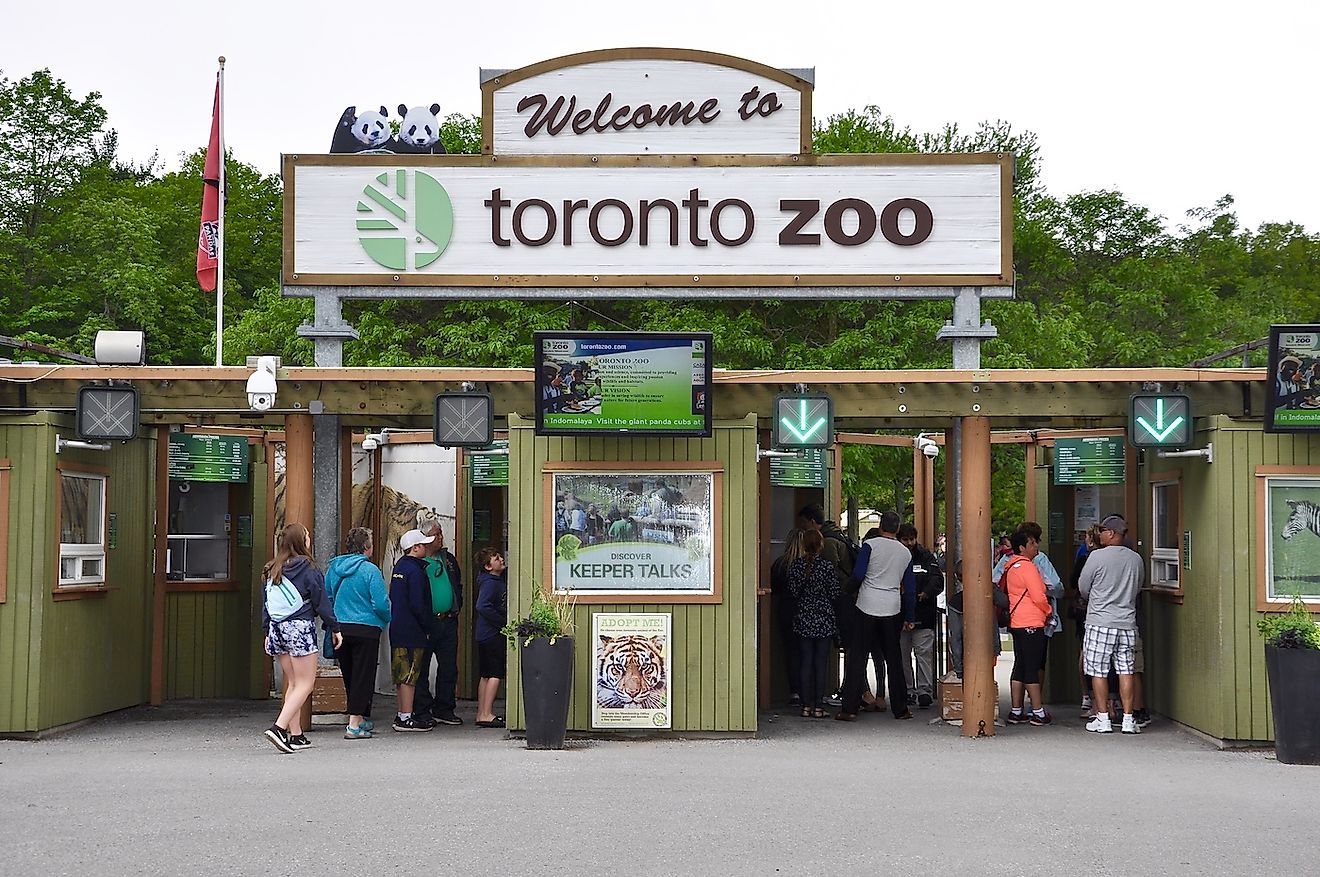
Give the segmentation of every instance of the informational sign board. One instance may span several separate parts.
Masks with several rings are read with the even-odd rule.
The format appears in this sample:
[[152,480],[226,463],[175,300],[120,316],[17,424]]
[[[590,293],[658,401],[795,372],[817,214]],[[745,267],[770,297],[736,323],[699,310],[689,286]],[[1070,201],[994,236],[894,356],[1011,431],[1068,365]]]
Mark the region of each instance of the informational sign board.
[[285,287],[305,285],[423,287],[490,288],[491,297],[538,297],[534,290],[553,286],[608,299],[611,287],[655,287],[657,296],[696,298],[708,287],[774,288],[773,297],[820,297],[819,287],[1012,286],[1011,154],[852,154],[823,156],[566,156],[557,159],[386,155],[285,156]]
[[1077,485],[1120,484],[1125,482],[1125,441],[1123,436],[1104,436],[1067,439],[1057,439],[1055,443],[1054,480],[1055,485]]
[[592,672],[592,727],[599,729],[638,728],[670,728],[672,724],[673,656],[671,613],[594,613],[591,639],[593,651]]
[[826,451],[822,449],[800,449],[791,456],[776,456],[770,458],[770,482],[772,486],[822,488],[827,486],[828,473],[826,463]]
[[1073,530],[1078,531],[1086,531],[1091,526],[1099,523],[1101,517],[1099,512],[1100,496],[1099,486],[1094,484],[1078,484],[1074,489],[1074,523]]
[[677,49],[610,49],[555,58],[512,71],[495,71],[483,76],[483,151],[503,156],[564,154],[789,154],[810,152],[812,83],[798,75],[739,58],[708,52]]
[[470,482],[473,487],[507,487],[509,478],[508,440],[496,440],[490,450],[473,450],[468,453],[470,472]]
[[536,384],[536,433],[544,435],[617,434],[704,437],[711,435],[710,389],[713,352],[710,333],[589,333],[541,332],[534,335]]
[[714,564],[716,505],[716,485],[714,472],[646,470],[641,463],[636,471],[604,470],[555,472],[549,475],[547,503],[554,501],[546,526],[547,566],[552,572],[551,586],[555,591],[576,594],[580,597],[610,595],[617,602],[686,596],[717,596]]
[[1270,332],[1266,407],[1264,428],[1266,432],[1304,432],[1320,430],[1320,325],[1272,325]]
[[250,456],[248,443],[246,437],[197,435],[191,434],[171,434],[169,438],[168,461],[169,479],[177,480],[246,483],[248,479]]

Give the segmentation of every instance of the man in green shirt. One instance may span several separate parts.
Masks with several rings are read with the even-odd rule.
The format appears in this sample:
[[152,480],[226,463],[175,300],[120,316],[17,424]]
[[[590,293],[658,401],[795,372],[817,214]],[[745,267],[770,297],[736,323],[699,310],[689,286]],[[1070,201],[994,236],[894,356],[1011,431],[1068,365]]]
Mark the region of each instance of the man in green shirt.
[[[427,575],[431,590],[434,623],[428,633],[428,654],[424,658],[424,671],[417,684],[414,706],[414,716],[430,717],[434,722],[447,725],[460,725],[464,722],[455,713],[456,705],[458,621],[463,602],[461,572],[456,557],[446,548],[444,535],[438,522],[433,522],[423,533],[437,538],[428,546],[430,550],[425,560]],[[434,697],[430,685],[431,654],[435,659],[436,665]]]

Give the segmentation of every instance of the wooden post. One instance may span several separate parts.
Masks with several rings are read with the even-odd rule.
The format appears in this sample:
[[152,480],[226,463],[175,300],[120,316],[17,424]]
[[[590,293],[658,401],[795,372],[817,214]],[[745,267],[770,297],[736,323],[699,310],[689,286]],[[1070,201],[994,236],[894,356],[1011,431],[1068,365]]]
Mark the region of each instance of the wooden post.
[[[310,414],[292,414],[285,417],[286,444],[285,449],[285,524],[300,523],[307,527],[310,534],[314,529],[313,455],[313,420]],[[310,696],[301,711],[301,721],[304,731],[311,727],[312,707]],[[284,679],[285,692],[290,680]]]
[[310,414],[292,414],[286,416],[285,474],[285,523],[301,523],[311,532],[314,526],[313,457],[313,422]]
[[1024,443],[1025,467],[1025,488],[1024,507],[1025,511],[1024,520],[1029,521],[1036,521],[1036,477],[1035,473],[1036,457],[1036,444],[1032,441],[1028,441]]
[[961,433],[962,489],[962,542],[964,601],[964,659],[962,736],[994,736],[995,692],[993,646],[994,613],[991,598],[990,449],[990,422],[986,416],[964,416]]
[[152,599],[152,622],[149,700],[152,706],[161,706],[164,698],[165,631],[167,610],[166,575],[166,562],[168,547],[169,495],[168,460],[169,426],[159,426],[156,431],[156,451],[155,472],[156,504],[154,528],[154,548],[155,556]]

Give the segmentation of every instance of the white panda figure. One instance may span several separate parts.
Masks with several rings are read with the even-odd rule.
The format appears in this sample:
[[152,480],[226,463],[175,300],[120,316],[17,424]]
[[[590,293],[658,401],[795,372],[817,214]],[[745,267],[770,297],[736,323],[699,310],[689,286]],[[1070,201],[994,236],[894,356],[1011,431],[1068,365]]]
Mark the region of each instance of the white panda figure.
[[378,111],[365,111],[357,116],[353,122],[352,133],[358,144],[356,151],[391,151],[392,130],[388,118],[388,109],[382,105]]
[[397,108],[402,120],[398,133],[390,147],[394,152],[402,154],[445,154],[446,151],[440,139],[439,104],[433,104],[429,107],[419,106],[410,108],[401,103]]

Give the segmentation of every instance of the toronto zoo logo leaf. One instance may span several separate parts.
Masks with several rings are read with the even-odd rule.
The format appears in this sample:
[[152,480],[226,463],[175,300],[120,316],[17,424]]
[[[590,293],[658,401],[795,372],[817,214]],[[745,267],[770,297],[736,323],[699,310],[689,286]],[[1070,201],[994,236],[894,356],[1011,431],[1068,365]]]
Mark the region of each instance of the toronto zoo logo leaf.
[[357,202],[359,241],[367,255],[381,266],[395,270],[421,269],[435,262],[444,252],[452,237],[454,220],[451,200],[446,190],[437,180],[424,172],[399,169],[382,173],[363,189],[363,199]]

